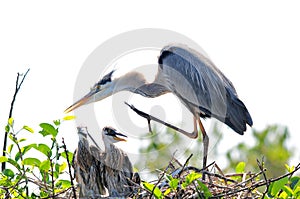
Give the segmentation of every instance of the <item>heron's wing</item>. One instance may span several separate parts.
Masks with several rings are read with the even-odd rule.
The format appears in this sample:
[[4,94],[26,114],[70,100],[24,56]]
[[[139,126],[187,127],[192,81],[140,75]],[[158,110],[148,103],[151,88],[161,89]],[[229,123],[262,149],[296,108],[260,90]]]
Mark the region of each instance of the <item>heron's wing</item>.
[[171,46],[167,46],[162,49],[159,59],[160,71],[160,75],[162,75],[166,85],[174,94],[178,96],[189,109],[195,114],[197,113],[205,117],[214,117],[225,123],[238,133],[241,134],[246,130],[246,123],[252,126],[252,121],[251,117],[242,101],[238,99],[234,86],[225,76],[220,70],[216,68],[212,62],[205,56],[185,46],[178,45],[178,46],[173,45]]

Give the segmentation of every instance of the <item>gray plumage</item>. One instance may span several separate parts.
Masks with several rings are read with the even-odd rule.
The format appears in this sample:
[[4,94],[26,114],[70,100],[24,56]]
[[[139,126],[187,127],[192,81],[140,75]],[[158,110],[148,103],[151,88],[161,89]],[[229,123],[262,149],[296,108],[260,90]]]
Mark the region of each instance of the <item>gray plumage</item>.
[[107,195],[106,190],[104,186],[104,181],[102,173],[103,173],[104,167],[101,161],[97,161],[102,158],[103,154],[98,148],[94,147],[90,147],[86,135],[85,128],[78,128],[79,140],[77,149],[74,154],[73,166],[75,173],[76,180],[79,185],[79,197],[98,198],[104,195]]
[[167,46],[162,49],[158,62],[159,62],[159,70],[162,70],[157,74],[161,74],[164,76],[159,78],[164,78],[165,85],[169,91],[176,95],[193,114],[198,114],[202,117],[213,117],[226,124],[239,134],[243,134],[246,129],[246,124],[251,126],[253,123],[250,115],[247,109],[243,103],[238,97],[235,88],[229,79],[206,57],[200,53],[191,49],[186,46],[179,45],[177,46]]
[[88,141],[86,128],[78,128],[79,140],[77,149],[74,155],[73,167],[75,171],[75,176],[79,186],[79,197],[96,198],[107,196],[112,197],[124,197],[128,196],[134,192],[134,184],[132,183],[133,177],[133,172],[132,165],[126,153],[114,145],[115,142],[122,141],[122,138],[116,139],[118,135],[122,135],[124,134],[117,133],[116,130],[110,127],[105,127],[102,133],[103,141],[105,145],[105,152],[95,146],[90,146]]

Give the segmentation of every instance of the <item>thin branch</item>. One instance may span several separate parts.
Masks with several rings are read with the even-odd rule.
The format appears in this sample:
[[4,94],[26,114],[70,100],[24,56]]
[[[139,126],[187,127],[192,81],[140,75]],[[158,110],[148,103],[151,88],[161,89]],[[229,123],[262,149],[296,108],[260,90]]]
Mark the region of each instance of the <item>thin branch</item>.
[[262,196],[262,198],[264,198],[266,194],[267,194],[269,189],[270,183],[269,183],[265,173],[265,169],[263,167],[264,162],[262,158],[262,162],[260,162],[257,158],[257,163],[259,168],[263,175],[263,177],[266,183],[266,188]]
[[160,178],[159,178],[157,182],[154,186],[150,196],[149,198],[153,198],[152,197],[154,193],[155,188],[156,188],[163,178],[167,171],[169,167],[172,163],[174,156],[173,154],[171,161],[170,159],[168,166],[164,169],[163,173]]
[[[24,159],[23,158],[23,154],[20,146],[17,140],[17,138],[15,134],[12,134],[14,142],[17,146],[19,154],[20,154],[20,159],[22,163]],[[26,195],[29,195],[28,180],[27,176],[25,176],[26,172],[25,166],[26,165],[22,164],[22,171],[25,177],[26,187]]]
[[52,194],[52,198],[56,198],[54,197],[55,193],[54,178],[54,170],[53,166],[54,168],[53,161],[51,158],[50,153],[48,153],[48,158],[50,162],[51,172],[51,184]]
[[[9,115],[8,119],[9,118],[13,117],[12,116],[14,105],[16,98],[17,95],[30,69],[28,69],[25,74],[24,74],[20,83],[19,84],[19,79],[22,74],[18,73],[17,72],[17,76],[15,90],[12,101],[11,102],[10,110]],[[4,139],[3,150],[2,155],[5,156],[6,156],[6,153],[5,153],[7,145],[7,141],[8,133],[10,132],[5,132]],[[3,172],[6,168],[6,162],[2,162],[2,170]]]
[[71,167],[68,155],[68,151],[66,145],[64,141],[64,138],[62,138],[63,147],[66,154],[66,156],[69,172],[70,178],[72,190],[74,199],[77,199],[76,192],[72,176]]
[[[224,193],[224,192],[215,196],[211,197],[214,198],[221,198],[221,197],[233,195],[239,192],[245,191],[248,190],[253,190],[258,188],[259,187],[266,186],[266,185],[279,180],[288,176],[292,176],[294,173],[300,169],[300,163],[295,167],[294,171],[288,173],[283,175],[276,178],[272,178],[268,180],[260,181],[254,184],[250,187],[246,187],[241,189],[235,189],[232,191],[231,191]],[[260,173],[262,173],[261,170]]]

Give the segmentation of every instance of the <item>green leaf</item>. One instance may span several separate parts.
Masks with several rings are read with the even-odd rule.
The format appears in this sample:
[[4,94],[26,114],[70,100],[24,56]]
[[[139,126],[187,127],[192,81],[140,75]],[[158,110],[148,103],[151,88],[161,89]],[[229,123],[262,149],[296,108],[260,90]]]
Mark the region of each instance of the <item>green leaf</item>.
[[18,140],[18,143],[25,141],[26,141],[26,138],[22,138]]
[[284,177],[286,178],[283,178],[279,180],[272,183],[271,194],[272,196],[276,196],[280,190],[284,187],[284,185],[288,183],[288,177]]
[[39,167],[40,171],[48,171],[50,168],[50,164],[51,166],[50,160],[45,160],[41,162]]
[[57,188],[67,189],[67,188],[71,187],[71,182],[67,180],[64,180],[60,179],[60,181],[59,179],[55,185]]
[[10,153],[11,153],[12,150],[14,146],[13,144],[10,144],[7,149],[7,152]]
[[44,154],[48,157],[51,157],[52,156],[52,152],[50,148],[45,144],[39,144],[34,148]]
[[30,133],[34,133],[34,130],[28,126],[24,125],[23,128],[25,130],[29,131]]
[[300,195],[300,186],[297,186],[294,190],[294,195],[297,199],[297,196],[299,199]]
[[57,179],[59,176],[59,172],[55,171],[53,173],[54,178]]
[[206,185],[199,180],[197,180],[198,185],[197,188],[201,191],[202,191],[206,199],[209,199],[207,198],[212,197],[212,193],[211,193]]
[[[145,187],[148,191],[153,192],[153,195],[158,199],[164,198],[163,197],[163,195],[161,191],[158,187],[154,187],[156,186],[152,184],[147,182],[143,182],[144,189]],[[154,188],[154,192],[153,190]]]
[[53,126],[53,125],[46,123],[42,123],[39,125],[42,129],[42,131],[38,132],[44,136],[44,137],[48,135],[52,135],[53,137],[57,137],[56,136],[58,132]]
[[[25,146],[21,148],[22,155],[26,154],[31,148],[36,148],[36,144],[32,144]],[[15,161],[18,161],[20,158],[20,154],[21,156],[20,152],[17,152],[15,156]]]
[[294,171],[295,170],[295,166],[291,166],[291,168],[289,165],[285,164],[285,166],[288,172],[290,173]]
[[236,171],[236,173],[244,173],[245,171],[245,164],[246,166],[245,162],[239,162],[235,169]]
[[168,190],[167,188],[163,194],[165,196],[167,196],[170,192],[171,194],[171,188],[168,188]]
[[188,174],[185,179],[185,180],[182,184],[183,188],[185,188],[193,182],[193,181],[202,177],[202,174],[193,172],[189,174]]
[[14,176],[14,172],[10,169],[5,169],[3,172],[4,175],[8,177],[13,178]]
[[64,171],[66,169],[67,165],[66,161],[65,163],[64,161],[59,167],[59,171],[60,173]]
[[[68,153],[68,158],[69,162],[72,162],[73,160],[73,153],[69,152]],[[62,152],[61,155],[63,157],[66,159],[68,159],[66,157],[66,153],[64,152]]]
[[288,196],[293,196],[293,190],[288,186],[283,186],[282,189]]
[[295,190],[295,188],[300,187],[300,177],[296,176],[295,176],[290,179],[291,183],[291,185],[290,185],[293,190]]
[[5,127],[5,132],[9,132],[10,131],[10,127],[11,126],[7,125]]
[[13,118],[9,118],[8,120],[8,124],[11,126],[13,126],[14,120]]
[[62,119],[65,120],[73,120],[77,117],[73,115],[69,115],[67,116],[66,116]]
[[26,165],[35,166],[39,167],[41,163],[39,159],[35,158],[26,158],[23,160],[23,164]]
[[169,184],[172,190],[176,190],[178,186],[179,180],[180,179],[174,178],[173,179],[169,181]]
[[15,137],[14,137],[12,133],[9,133],[9,136],[8,136],[10,139],[11,140],[15,143],[17,143],[17,141]]
[[5,156],[0,156],[0,163],[5,162],[9,161],[7,160],[9,159]]
[[14,160],[10,158],[9,157],[7,162],[14,166],[16,168],[20,171],[21,168],[19,164]]
[[57,126],[58,126],[62,123],[61,122],[58,118],[58,120],[54,120],[53,123]]

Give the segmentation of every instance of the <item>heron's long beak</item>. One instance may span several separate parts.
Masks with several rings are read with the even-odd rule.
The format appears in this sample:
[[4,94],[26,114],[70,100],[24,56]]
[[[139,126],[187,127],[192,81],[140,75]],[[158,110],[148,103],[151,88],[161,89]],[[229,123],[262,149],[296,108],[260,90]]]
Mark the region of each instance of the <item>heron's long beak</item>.
[[83,105],[88,103],[92,97],[93,96],[97,93],[96,92],[92,92],[92,91],[90,92],[82,98],[69,107],[63,112],[66,113],[66,114]]

